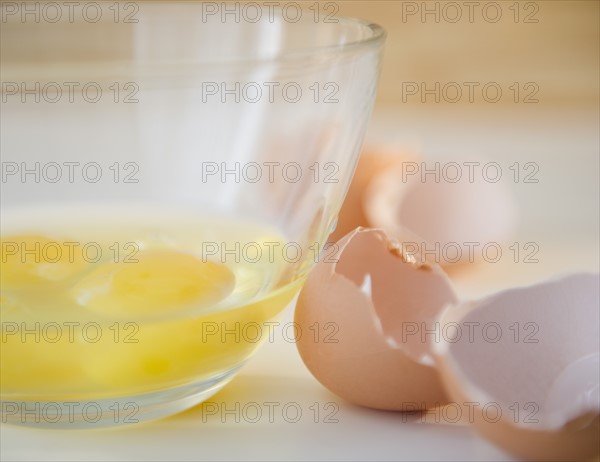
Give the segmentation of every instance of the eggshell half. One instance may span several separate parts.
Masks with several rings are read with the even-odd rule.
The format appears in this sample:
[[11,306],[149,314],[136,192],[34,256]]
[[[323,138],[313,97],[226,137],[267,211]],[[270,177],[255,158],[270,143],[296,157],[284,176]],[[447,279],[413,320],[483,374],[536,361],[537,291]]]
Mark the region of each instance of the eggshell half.
[[[466,174],[454,183],[443,176],[427,175],[409,175],[408,162],[399,167],[391,168],[377,176],[371,181],[363,195],[363,208],[369,226],[385,229],[392,236],[398,236],[405,228],[424,239],[418,243],[422,253],[429,253],[441,267],[456,264],[473,263],[480,259],[483,246],[496,243],[502,244],[508,241],[514,233],[517,221],[516,205],[506,185],[501,182],[492,183],[479,177],[472,182]],[[413,168],[425,168],[414,161]]]
[[339,396],[361,406],[389,410],[414,410],[430,408],[448,402],[438,373],[432,365],[431,354],[427,343],[414,336],[404,336],[403,328],[411,328],[435,320],[447,305],[456,303],[457,299],[449,280],[440,267],[423,263],[412,255],[403,255],[401,242],[390,240],[383,230],[358,228],[338,242],[332,251],[326,252],[310,274],[299,296],[294,317],[303,333],[296,343],[303,361],[314,376],[326,387]]
[[[600,446],[600,426],[599,295],[600,279],[597,274],[575,274],[561,279],[523,288],[508,290],[479,301],[461,304],[446,311],[440,319],[441,326],[452,326],[454,330],[441,338],[434,348],[444,383],[453,401],[460,405],[472,402],[474,428],[500,447],[519,458],[531,460],[584,460],[598,455]],[[458,338],[456,325],[463,333]]]

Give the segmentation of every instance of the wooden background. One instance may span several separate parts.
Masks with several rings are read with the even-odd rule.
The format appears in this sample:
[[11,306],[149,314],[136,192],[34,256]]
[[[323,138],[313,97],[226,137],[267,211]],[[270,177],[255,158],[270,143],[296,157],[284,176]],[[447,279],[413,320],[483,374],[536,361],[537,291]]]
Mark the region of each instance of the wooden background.
[[[599,29],[599,1],[541,0],[533,2],[508,0],[496,2],[478,1],[479,6],[474,6],[473,22],[469,21],[469,8],[463,1],[451,2],[443,1],[411,2],[391,0],[383,1],[338,1],[339,14],[363,18],[383,26],[388,34],[377,105],[420,104],[419,96],[406,96],[403,103],[402,82],[427,82],[431,88],[436,83],[461,82],[498,82],[507,93],[498,103],[512,104],[513,92],[507,88],[515,82],[522,84],[533,82],[540,88],[536,96],[541,103],[556,105],[597,105],[599,94]],[[488,18],[493,19],[495,6],[490,3],[499,4],[502,15],[496,23],[488,22],[482,14],[485,7]],[[437,3],[440,13],[438,23],[434,14],[427,14],[423,20],[421,14],[423,7],[434,11]],[[471,103],[464,94],[458,104],[484,104],[485,100],[477,98]],[[458,11],[451,3],[461,6],[462,17],[456,22],[450,22]],[[409,14],[415,7],[419,10],[416,14]],[[516,23],[515,10],[520,12]]]

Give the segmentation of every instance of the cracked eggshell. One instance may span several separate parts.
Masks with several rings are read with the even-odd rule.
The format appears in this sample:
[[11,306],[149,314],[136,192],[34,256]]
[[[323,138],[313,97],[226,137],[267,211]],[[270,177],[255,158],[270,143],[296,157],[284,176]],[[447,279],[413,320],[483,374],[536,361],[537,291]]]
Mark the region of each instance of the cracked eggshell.
[[419,157],[416,153],[405,149],[376,146],[371,146],[362,151],[351,183],[339,213],[336,227],[329,238],[331,242],[337,241],[359,226],[369,226],[363,207],[363,196],[369,184],[374,177],[389,168],[399,168],[403,162],[415,162]]
[[[516,457],[529,460],[583,460],[598,456],[600,445],[599,289],[600,281],[598,274],[577,274],[533,286],[504,291],[479,301],[461,304],[445,312],[440,321],[443,326],[454,326],[454,330],[433,346],[446,388],[453,401],[459,405],[474,403],[473,424],[481,434]],[[467,326],[473,326],[472,335],[468,334]]]
[[309,371],[329,390],[353,403],[372,408],[388,410],[413,410],[429,408],[448,402],[438,371],[433,365],[428,345],[417,336],[403,342],[402,329],[408,325],[412,328],[434,320],[447,305],[456,303],[457,299],[448,277],[438,266],[419,262],[413,255],[403,255],[401,243],[390,240],[382,230],[358,228],[336,244],[313,269],[300,293],[295,312],[295,320],[303,333],[295,341],[300,354]]
[[[472,182],[466,172],[455,182],[456,173],[444,173],[440,166],[439,179],[432,173],[422,176],[423,169],[428,168],[433,171],[432,163],[407,162],[401,166],[392,168],[373,179],[364,193],[363,206],[369,226],[385,229],[392,236],[397,236],[406,228],[423,239],[416,245],[433,250],[438,244],[440,250],[436,252],[435,262],[443,266],[461,263],[472,263],[481,258],[483,245],[507,242],[513,234],[517,223],[517,208],[509,189],[502,181],[494,182],[486,181],[479,175]],[[495,249],[491,249],[489,258],[496,258]],[[471,243],[478,244],[474,251]]]

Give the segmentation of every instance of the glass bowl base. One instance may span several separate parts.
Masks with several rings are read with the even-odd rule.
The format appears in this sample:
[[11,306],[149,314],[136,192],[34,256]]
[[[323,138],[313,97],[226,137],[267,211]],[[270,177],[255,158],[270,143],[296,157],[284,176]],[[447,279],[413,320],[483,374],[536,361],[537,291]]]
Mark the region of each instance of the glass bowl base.
[[214,377],[165,390],[119,398],[111,398],[96,400],[48,401],[1,400],[1,419],[2,423],[32,427],[38,427],[60,429],[90,429],[129,425],[158,419],[181,412],[203,402],[215,394],[229,382],[241,367],[240,365]]

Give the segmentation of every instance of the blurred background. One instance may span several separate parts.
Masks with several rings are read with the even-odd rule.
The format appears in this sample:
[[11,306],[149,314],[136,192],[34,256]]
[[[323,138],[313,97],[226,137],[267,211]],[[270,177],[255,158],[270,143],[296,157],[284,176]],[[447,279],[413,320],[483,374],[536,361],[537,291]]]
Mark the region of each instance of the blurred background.
[[[430,1],[336,1],[340,15],[356,16],[381,24],[388,33],[378,97],[366,147],[418,151],[427,163],[461,161],[497,162],[502,168],[502,182],[509,188],[518,211],[518,224],[514,240],[539,244],[539,265],[489,265],[476,275],[469,275],[469,281],[491,289],[494,284],[521,284],[574,269],[598,270],[599,200],[599,87],[600,1],[535,1],[466,2]],[[537,169],[530,183],[513,177],[515,163]]]
[[[339,15],[361,17],[385,27],[388,35],[377,103],[379,108],[403,106],[408,112],[415,103],[419,105],[419,98],[411,97],[403,101],[401,82],[417,81],[464,82],[474,81],[497,82],[507,87],[514,82],[536,82],[540,89],[537,96],[544,109],[563,107],[589,107],[597,109],[599,90],[599,2],[591,0],[578,1],[564,0],[477,2],[449,1],[369,1],[338,1]],[[482,98],[476,98],[473,110],[481,110],[487,106]],[[512,93],[498,103],[513,108]],[[465,107],[468,98],[464,98],[457,105]]]

